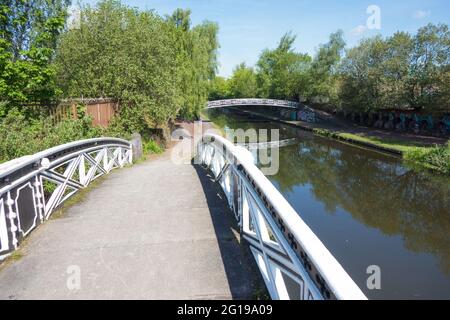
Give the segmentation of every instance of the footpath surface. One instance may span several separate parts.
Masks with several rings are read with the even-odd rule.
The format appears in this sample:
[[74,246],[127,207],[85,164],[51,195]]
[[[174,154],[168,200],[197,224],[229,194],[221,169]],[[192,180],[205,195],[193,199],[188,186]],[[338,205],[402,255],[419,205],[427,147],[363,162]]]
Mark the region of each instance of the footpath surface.
[[223,194],[202,168],[191,164],[177,164],[171,161],[170,150],[163,155],[128,168],[113,171],[100,185],[89,192],[83,201],[65,210],[63,217],[50,220],[32,233],[16,258],[0,266],[0,299],[230,299],[250,299],[261,289],[260,275],[249,249],[245,243],[240,243],[239,232],[234,219],[225,202]]

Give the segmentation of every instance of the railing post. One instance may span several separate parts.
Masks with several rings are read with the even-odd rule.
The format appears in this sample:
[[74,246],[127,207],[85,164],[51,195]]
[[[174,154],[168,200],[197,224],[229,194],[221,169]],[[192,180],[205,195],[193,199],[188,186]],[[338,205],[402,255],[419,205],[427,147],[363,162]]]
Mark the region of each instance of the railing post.
[[143,151],[142,138],[140,134],[138,133],[133,133],[131,137],[131,141],[130,142],[132,151],[130,155],[130,162],[132,162],[132,159],[138,160],[139,159],[143,156]]

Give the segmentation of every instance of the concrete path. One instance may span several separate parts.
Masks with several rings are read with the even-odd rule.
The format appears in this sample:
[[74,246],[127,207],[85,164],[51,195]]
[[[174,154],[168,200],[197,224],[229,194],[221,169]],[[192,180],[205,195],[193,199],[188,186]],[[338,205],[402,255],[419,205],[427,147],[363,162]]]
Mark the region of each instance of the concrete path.
[[89,192],[83,201],[67,209],[62,218],[52,219],[35,230],[20,250],[15,261],[9,261],[0,266],[0,299],[210,299],[251,298],[262,286],[259,272],[245,243],[239,244],[239,233],[234,219],[225,204],[224,196],[202,169],[189,164],[177,165],[170,161],[170,156],[168,151],[162,156],[131,167],[114,171],[97,187]]

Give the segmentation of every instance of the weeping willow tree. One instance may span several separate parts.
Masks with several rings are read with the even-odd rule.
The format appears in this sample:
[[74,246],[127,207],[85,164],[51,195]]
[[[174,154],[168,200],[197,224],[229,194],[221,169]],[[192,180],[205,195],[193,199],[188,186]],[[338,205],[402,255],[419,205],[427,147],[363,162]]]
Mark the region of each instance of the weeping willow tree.
[[218,24],[208,21],[206,21],[199,25],[191,27],[190,10],[177,9],[172,15],[167,17],[167,21],[171,22],[176,27],[178,32],[177,37],[178,50],[179,54],[178,60],[179,64],[179,74],[181,78],[181,104],[180,115],[189,118],[197,116],[207,101],[209,90],[209,82],[214,78],[217,71],[217,50],[219,46],[217,37],[218,29]]

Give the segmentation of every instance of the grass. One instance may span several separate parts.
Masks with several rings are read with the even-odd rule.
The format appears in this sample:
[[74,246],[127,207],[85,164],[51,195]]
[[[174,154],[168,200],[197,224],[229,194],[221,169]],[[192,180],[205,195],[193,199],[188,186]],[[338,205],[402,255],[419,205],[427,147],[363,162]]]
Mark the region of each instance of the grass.
[[2,260],[0,260],[0,272],[12,264],[22,259],[25,255],[25,250],[27,242],[29,238],[28,237],[24,239],[23,239],[20,246],[14,251],[10,253],[7,257]]
[[343,133],[336,133],[345,139],[351,139],[362,142],[373,144],[384,148],[391,149],[404,153],[404,152],[408,152],[417,149],[429,149],[429,147],[425,147],[419,143],[415,142],[401,140],[391,139],[383,139],[376,137],[367,136],[359,134]]
[[413,163],[421,165],[426,168],[433,170],[438,171],[445,174],[450,175],[450,142],[445,146],[438,146],[427,148],[414,148],[404,153],[403,157],[404,159]]
[[164,152],[164,148],[158,144],[158,143],[153,140],[146,140],[148,141],[143,141],[143,151],[144,155],[155,154],[160,154]]
[[391,150],[400,154],[405,161],[413,165],[417,168],[424,168],[448,175],[450,175],[450,142],[445,146],[424,146],[418,142],[392,139],[382,138],[350,133],[334,132],[324,129],[314,129],[313,132],[320,135],[347,141],[351,143],[356,141],[371,145],[385,149]]

